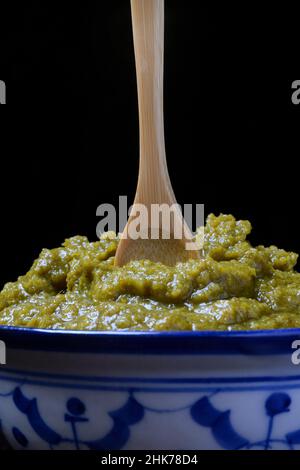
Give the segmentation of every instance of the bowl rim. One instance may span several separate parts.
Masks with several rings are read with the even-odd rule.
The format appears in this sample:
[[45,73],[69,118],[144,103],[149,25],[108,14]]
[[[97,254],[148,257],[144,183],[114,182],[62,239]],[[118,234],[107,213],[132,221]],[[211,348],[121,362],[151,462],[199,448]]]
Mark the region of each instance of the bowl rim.
[[62,329],[44,328],[35,328],[20,326],[0,325],[0,335],[1,331],[24,332],[34,332],[34,334],[52,334],[57,333],[67,335],[86,335],[109,336],[107,335],[116,336],[135,336],[139,335],[148,336],[227,336],[257,336],[275,334],[275,336],[280,336],[296,332],[300,333],[300,328],[270,329],[244,330],[161,330],[163,331],[152,330],[86,330]]
[[17,349],[51,351],[56,352],[128,354],[173,354],[212,355],[220,354],[224,355],[233,354],[261,355],[272,354],[293,354],[292,343],[296,340],[300,341],[300,328],[288,329],[221,331],[117,331],[79,330],[45,329],[0,325],[0,341],[4,342],[7,348]]

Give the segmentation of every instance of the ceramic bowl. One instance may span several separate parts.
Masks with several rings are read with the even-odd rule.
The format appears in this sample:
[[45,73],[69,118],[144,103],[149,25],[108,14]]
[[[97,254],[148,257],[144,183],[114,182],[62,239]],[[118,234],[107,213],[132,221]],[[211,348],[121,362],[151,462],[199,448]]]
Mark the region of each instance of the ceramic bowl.
[[296,366],[297,341],[300,337],[300,330],[245,332],[127,333],[81,332],[0,327],[0,339],[6,344],[6,365],[0,365],[0,419],[2,431],[8,444],[15,449],[44,449],[137,450],[264,449],[300,449],[300,365]]

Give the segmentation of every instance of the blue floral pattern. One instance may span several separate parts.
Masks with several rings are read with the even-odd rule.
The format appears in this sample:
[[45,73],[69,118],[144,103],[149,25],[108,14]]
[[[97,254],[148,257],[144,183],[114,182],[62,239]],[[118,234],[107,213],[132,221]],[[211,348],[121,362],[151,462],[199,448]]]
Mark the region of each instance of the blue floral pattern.
[[275,417],[281,413],[285,413],[290,411],[289,407],[291,403],[291,397],[286,393],[273,393],[266,399],[265,406],[266,413],[269,418],[269,424],[266,439],[258,442],[251,442],[245,437],[238,434],[231,424],[230,417],[231,410],[222,412],[213,407],[208,397],[202,398],[191,407],[191,414],[194,420],[200,425],[210,428],[216,442],[224,449],[233,450],[250,449],[254,447],[266,450],[272,449],[272,445],[279,442],[292,450],[294,444],[300,443],[300,432],[298,431],[288,434],[282,440],[272,440],[272,434]]
[[[274,438],[274,431],[277,425],[278,417],[286,413],[291,413],[293,404],[290,394],[285,391],[270,391],[263,405],[266,423],[266,433],[264,438],[256,441],[249,438],[232,425],[232,409],[220,410],[213,403],[214,397],[222,393],[221,389],[217,389],[209,394],[205,394],[182,408],[172,409],[151,408],[140,402],[133,389],[129,388],[125,391],[127,397],[124,405],[108,413],[112,423],[110,430],[105,435],[100,435],[95,439],[87,440],[80,437],[80,430],[83,423],[88,424],[90,420],[88,405],[81,399],[72,395],[65,401],[65,410],[60,419],[69,427],[70,433],[67,437],[48,424],[46,418],[41,412],[37,398],[28,398],[23,390],[23,384],[19,383],[9,393],[0,394],[0,401],[11,400],[17,411],[25,417],[35,435],[50,449],[54,450],[66,443],[74,449],[107,450],[116,450],[123,449],[129,441],[133,427],[143,421],[146,413],[173,413],[183,410],[187,410],[193,422],[197,425],[208,430],[219,448],[230,450],[254,449],[272,450],[280,444],[282,448],[293,450],[295,446],[300,444],[300,416],[299,420],[299,428],[291,431],[278,438],[278,429]],[[30,446],[30,436],[26,435],[26,431],[14,425],[11,430],[11,435],[19,447],[25,449]]]

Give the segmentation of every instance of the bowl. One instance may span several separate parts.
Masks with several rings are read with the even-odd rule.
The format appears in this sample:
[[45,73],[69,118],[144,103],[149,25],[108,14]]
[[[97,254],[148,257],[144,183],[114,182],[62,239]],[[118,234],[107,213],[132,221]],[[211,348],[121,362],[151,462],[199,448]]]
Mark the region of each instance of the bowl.
[[245,332],[97,332],[42,330],[1,326],[0,339],[6,344],[6,364],[0,366],[0,421],[3,435],[8,445],[15,449],[48,450],[74,449],[99,450],[151,450],[300,449],[300,370],[295,361],[296,342],[300,337],[300,330],[257,331]]

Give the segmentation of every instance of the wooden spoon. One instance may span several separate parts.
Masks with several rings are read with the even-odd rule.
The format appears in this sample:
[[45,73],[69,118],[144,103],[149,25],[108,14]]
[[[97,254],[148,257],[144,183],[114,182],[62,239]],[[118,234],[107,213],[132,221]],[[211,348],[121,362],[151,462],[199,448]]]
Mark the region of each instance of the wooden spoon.
[[[132,260],[146,259],[174,266],[177,262],[199,257],[199,251],[194,249],[185,249],[188,242],[192,248],[192,234],[184,220],[180,209],[177,204],[168,173],[165,150],[163,110],[163,63],[164,41],[164,0],[131,0],[131,5],[138,91],[140,139],[140,159],[138,183],[133,207],[126,226],[120,240],[115,259],[115,264],[121,266]],[[169,225],[161,217],[157,220],[150,216],[154,204],[158,205],[165,204],[165,209],[172,207],[172,218],[168,217]],[[133,233],[133,229],[137,229],[137,219],[142,220],[143,224],[138,224],[140,229],[140,237]],[[148,217],[140,212],[141,204],[148,212]]]

